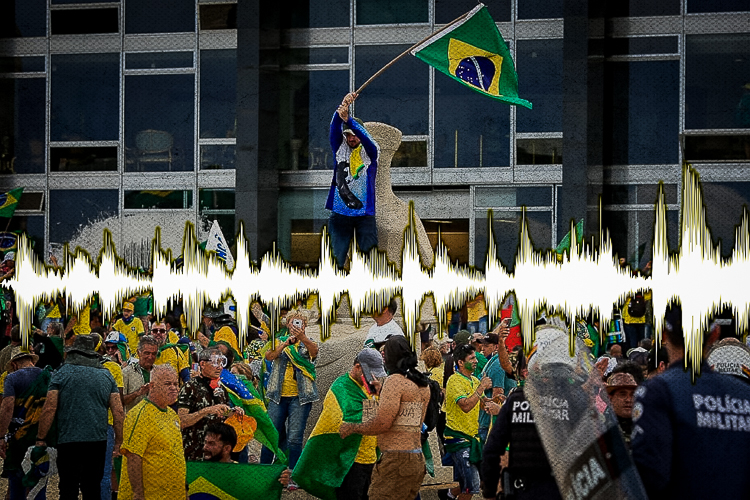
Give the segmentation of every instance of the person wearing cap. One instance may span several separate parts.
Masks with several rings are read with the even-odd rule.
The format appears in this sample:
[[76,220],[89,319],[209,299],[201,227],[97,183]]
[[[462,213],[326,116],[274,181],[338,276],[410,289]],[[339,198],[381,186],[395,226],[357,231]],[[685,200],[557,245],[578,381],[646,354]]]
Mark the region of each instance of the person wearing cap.
[[123,459],[118,499],[125,500],[168,499],[184,499],[186,495],[186,464],[183,452],[183,443],[180,431],[180,419],[170,407],[176,401],[179,389],[177,374],[169,364],[153,367],[151,387],[148,397],[139,402],[126,417],[124,427],[124,440],[120,449]]
[[4,256],[2,262],[0,265],[0,281],[4,281],[11,278],[14,274],[15,268],[15,252],[7,252]]
[[206,307],[202,313],[202,321],[196,336],[198,341],[196,344],[196,353],[199,357],[201,351],[209,346],[210,342],[213,341],[214,334],[217,328],[215,322],[216,318],[221,315],[221,312],[211,307]]
[[106,354],[112,361],[117,362],[120,366],[125,367],[128,363],[131,357],[126,337],[121,333],[117,331],[110,331],[106,336],[104,340],[104,347]]
[[364,347],[371,347],[377,349],[381,348],[388,338],[392,336],[404,336],[403,331],[393,318],[397,310],[398,304],[396,299],[392,298],[387,307],[383,309],[380,313],[372,316],[375,321],[375,325],[371,325],[364,343]]
[[[43,370],[35,366],[38,356],[18,346],[13,346],[9,366],[9,373],[4,382],[4,395],[0,409],[0,436],[10,436],[6,439],[0,439],[0,456],[3,460],[3,476],[9,479],[10,500],[27,498],[28,491],[22,484],[23,475],[22,463],[26,450],[34,444],[41,409],[44,404],[50,379],[50,370]],[[43,500],[47,496],[45,487],[34,498]]]
[[91,335],[76,335],[72,346],[67,349],[65,362],[52,376],[38,428],[36,446],[47,446],[47,435],[55,418],[57,423],[59,488],[61,500],[77,499],[80,491],[84,500],[101,498],[101,484],[104,472],[107,443],[107,410],[111,408],[115,436],[113,449],[118,450],[122,440],[123,413],[121,397],[116,383],[110,372],[101,365],[100,357],[96,351],[97,339]]
[[489,333],[482,341],[481,346],[485,354],[489,359],[477,378],[480,379],[487,377],[492,381],[492,385],[484,391],[484,397],[489,401],[480,409],[479,418],[479,435],[483,444],[486,441],[492,419],[492,415],[497,415],[500,409],[500,405],[505,401],[506,396],[516,385],[515,381],[508,376],[500,364],[498,356],[498,348],[500,341],[499,335],[495,333]]
[[139,340],[138,349],[138,363],[128,363],[122,371],[123,377],[123,400],[126,414],[142,400],[150,391],[151,372],[157,356],[159,346],[157,341],[152,335],[145,335]]
[[138,338],[146,332],[143,327],[143,323],[134,315],[134,306],[132,302],[127,301],[123,303],[122,310],[122,318],[118,319],[112,326],[113,329],[125,335],[130,351],[133,353],[137,352]]
[[11,328],[10,335],[10,343],[0,350],[0,373],[9,371],[10,366],[10,361],[14,347],[20,346],[21,344],[20,325],[16,325]]
[[634,392],[638,386],[635,379],[631,373],[617,373],[608,377],[606,388],[613,410],[617,417],[619,426],[626,446],[630,450],[631,436],[633,425],[632,413],[634,401]]
[[358,423],[344,421],[339,427],[339,435],[344,439],[353,434],[365,436],[377,436],[381,457],[373,471],[367,496],[372,499],[399,500],[413,500],[419,491],[426,473],[425,460],[422,451],[421,432],[430,399],[429,378],[417,369],[418,359],[407,339],[401,336],[393,336],[384,345],[384,363],[388,376],[381,391],[378,405],[371,419]]
[[330,139],[334,160],[334,171],[330,189],[325,208],[331,211],[328,225],[334,257],[338,266],[343,269],[352,238],[356,229],[356,238],[360,251],[365,253],[377,245],[377,230],[375,216],[375,186],[379,153],[379,146],[370,135],[361,121],[350,115],[349,107],[357,97],[357,93],[348,93],[333,115],[330,127]]
[[[644,382],[635,392],[635,403],[633,409],[632,456],[647,492],[650,498],[702,499],[707,498],[750,498],[750,452],[750,385],[739,379],[712,371],[707,363],[701,362],[699,374],[684,370],[686,346],[683,329],[683,314],[680,306],[672,304],[666,310],[663,324],[662,337],[670,365],[665,372]],[[703,352],[694,353],[698,356],[708,352],[707,334],[704,338]]]
[[[151,326],[150,335],[158,342],[158,352],[154,365],[170,364],[178,374],[182,384],[187,383],[190,379],[190,363],[187,356],[177,344],[179,340],[176,334],[168,330],[163,320],[158,320]],[[170,338],[168,343],[168,333]]]
[[[376,401],[382,387],[380,379],[386,378],[382,357],[377,350],[366,348],[358,353],[350,370],[336,379],[331,386],[324,400],[322,412],[295,468],[292,477],[299,486],[313,494],[328,490],[335,490],[335,497],[339,499],[355,500],[366,499],[372,473],[376,459],[377,436],[359,436],[355,438],[341,439],[338,433],[342,422],[361,423],[363,416],[363,406],[369,401]],[[342,459],[333,461],[323,458],[336,456]]]

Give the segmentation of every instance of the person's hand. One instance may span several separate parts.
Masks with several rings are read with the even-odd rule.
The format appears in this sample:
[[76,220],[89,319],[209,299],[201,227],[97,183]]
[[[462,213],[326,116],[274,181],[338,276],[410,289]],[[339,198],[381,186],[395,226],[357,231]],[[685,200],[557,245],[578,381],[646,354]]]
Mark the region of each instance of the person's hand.
[[246,415],[245,414],[244,408],[237,406],[231,409],[233,412],[242,416]]
[[294,337],[295,338],[299,340],[304,340],[302,339],[306,338],[305,331],[305,326],[307,326],[303,324],[301,328],[291,324],[289,327],[290,336],[289,337],[290,339]]
[[595,367],[599,370],[600,374],[600,377],[603,378],[608,367],[609,363],[609,358],[603,358],[595,364]]
[[500,405],[490,400],[486,401],[483,408],[485,412],[491,415],[495,415],[499,414],[501,407]]
[[201,332],[198,332],[198,333],[197,337],[199,342],[203,348],[207,348],[210,342],[210,339]]
[[493,382],[492,384],[492,379],[486,376],[485,376],[481,379],[480,383],[480,387],[483,391],[492,388]]
[[148,394],[150,390],[151,384],[152,383],[147,383],[140,387],[138,391],[138,395],[140,396],[144,396]]
[[121,456],[121,445],[122,443],[115,442],[114,444],[113,453],[113,459],[118,457]]
[[278,480],[284,487],[288,486],[289,483],[291,479],[291,470],[287,468],[282,473]]
[[339,116],[344,122],[348,122],[348,106],[343,104],[342,104],[337,108],[337,112]]
[[354,92],[352,92],[347,94],[344,98],[342,102],[342,105],[350,106],[356,99],[359,95]]
[[342,422],[341,426],[340,424],[339,434],[342,439],[344,439],[350,435],[354,433],[353,430],[354,425],[351,423],[346,422]]
[[372,383],[371,384],[375,390],[375,394],[379,396],[382,389],[382,384],[380,380],[376,378],[372,381]]
[[223,417],[230,412],[229,406],[224,404],[219,404],[207,407],[204,411],[209,415],[213,415],[219,417]]

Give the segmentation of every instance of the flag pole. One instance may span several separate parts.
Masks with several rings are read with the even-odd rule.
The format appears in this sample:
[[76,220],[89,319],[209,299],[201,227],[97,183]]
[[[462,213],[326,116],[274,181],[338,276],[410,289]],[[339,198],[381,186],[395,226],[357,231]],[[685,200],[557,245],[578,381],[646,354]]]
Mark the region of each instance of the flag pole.
[[408,48],[384,66],[373,75],[354,92],[359,95],[373,80],[379,76],[386,70],[399,60],[408,54],[413,49],[421,44],[467,17],[469,13],[467,12],[450,22],[440,29],[429,35]]

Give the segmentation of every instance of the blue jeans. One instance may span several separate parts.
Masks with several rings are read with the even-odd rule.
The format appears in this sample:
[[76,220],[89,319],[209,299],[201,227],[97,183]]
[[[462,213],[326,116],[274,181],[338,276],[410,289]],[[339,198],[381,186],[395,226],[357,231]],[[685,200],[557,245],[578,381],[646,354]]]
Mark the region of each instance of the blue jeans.
[[[279,434],[279,447],[288,453],[289,468],[293,470],[302,452],[304,432],[312,404],[299,404],[299,397],[281,397],[279,405],[269,400],[268,414]],[[264,446],[261,452],[261,464],[269,464],[273,463],[273,452]]]
[[350,244],[356,229],[356,237],[359,250],[364,253],[369,252],[372,248],[377,246],[377,230],[375,216],[348,216],[339,214],[332,212],[329,218],[328,225],[328,232],[330,233],[331,245],[334,257],[339,268],[343,268],[345,263]]
[[107,443],[103,478],[102,476],[101,489],[101,495],[102,499],[111,499],[112,494],[111,487],[111,476],[113,465],[114,436],[114,429],[112,425],[109,424],[107,434]]
[[478,494],[480,491],[480,481],[479,472],[477,466],[469,462],[470,449],[469,447],[450,453],[453,460],[453,466],[454,480],[459,482],[461,493],[467,493]]
[[[22,470],[15,470],[10,472],[8,479],[9,479],[9,484],[10,500],[26,500],[27,496],[25,487],[23,486],[22,481],[24,474]],[[35,500],[46,500],[46,486],[36,495]]]

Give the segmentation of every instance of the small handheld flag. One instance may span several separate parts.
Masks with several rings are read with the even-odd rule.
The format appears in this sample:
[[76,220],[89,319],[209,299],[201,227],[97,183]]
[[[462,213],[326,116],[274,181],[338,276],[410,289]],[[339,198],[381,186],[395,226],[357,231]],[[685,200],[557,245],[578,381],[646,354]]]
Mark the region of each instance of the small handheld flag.
[[22,195],[24,187],[20,188],[14,189],[6,193],[0,194],[0,217],[12,218]]

